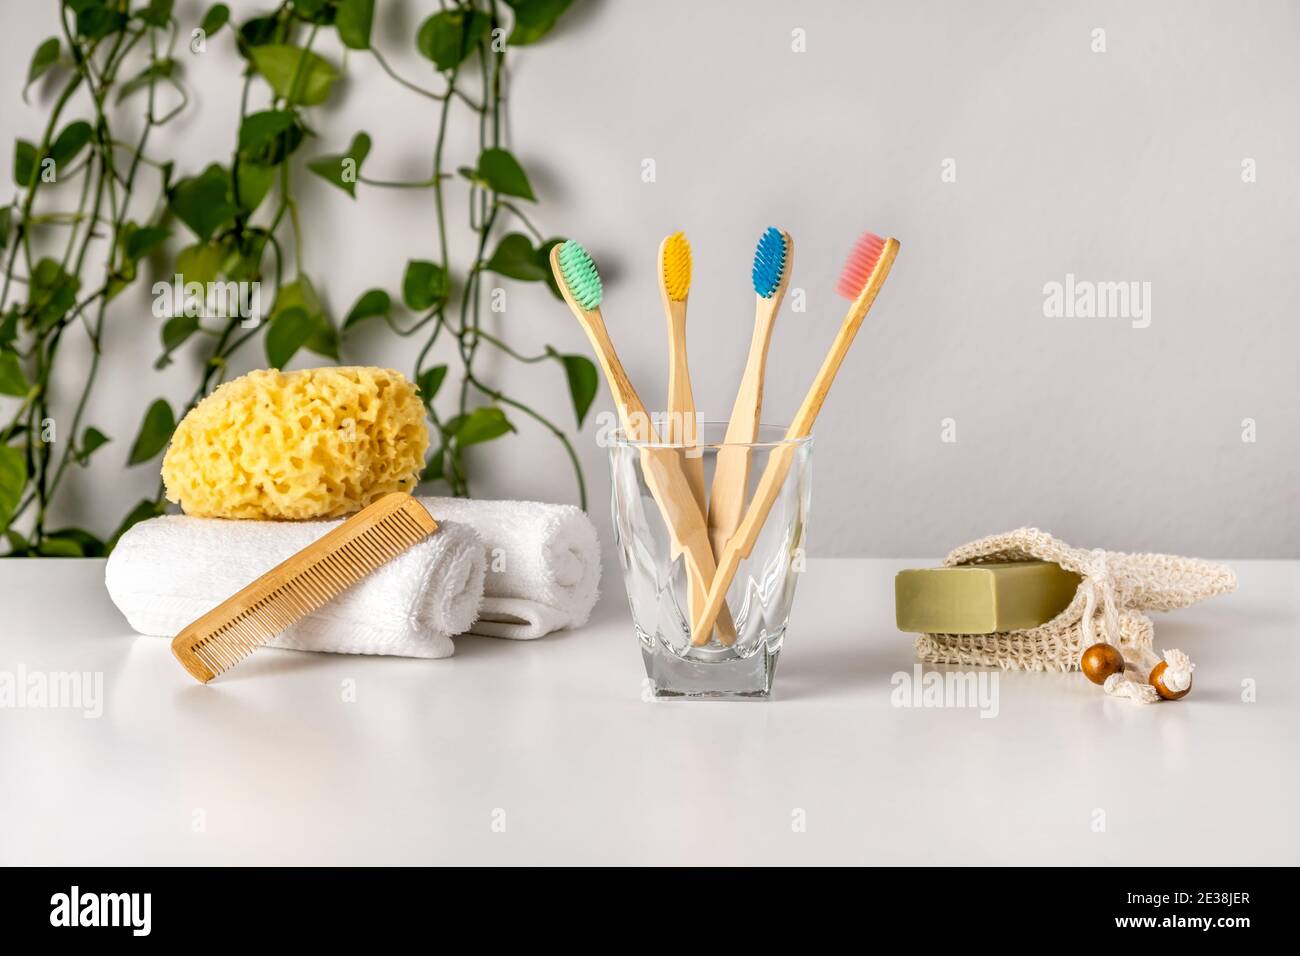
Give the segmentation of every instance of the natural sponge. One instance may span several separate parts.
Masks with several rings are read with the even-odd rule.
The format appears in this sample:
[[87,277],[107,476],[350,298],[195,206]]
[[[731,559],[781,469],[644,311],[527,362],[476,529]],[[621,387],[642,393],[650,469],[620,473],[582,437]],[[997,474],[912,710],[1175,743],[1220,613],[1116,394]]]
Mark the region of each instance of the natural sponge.
[[429,442],[423,407],[412,384],[397,371],[365,367],[331,367],[288,372],[257,370],[224,384],[196,405],[177,426],[161,469],[167,496],[189,515],[246,519],[303,519],[340,516],[358,510],[386,493],[412,490],[417,483]]

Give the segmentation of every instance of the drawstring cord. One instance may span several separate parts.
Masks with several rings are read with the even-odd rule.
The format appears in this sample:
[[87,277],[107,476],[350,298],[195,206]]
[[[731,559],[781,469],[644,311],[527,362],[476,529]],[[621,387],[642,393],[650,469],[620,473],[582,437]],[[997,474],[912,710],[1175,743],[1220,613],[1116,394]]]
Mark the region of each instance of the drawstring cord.
[[[1084,578],[1085,604],[1081,625],[1084,649],[1098,643],[1108,643],[1118,648],[1120,644],[1120,619],[1115,597],[1114,582],[1108,566],[1106,552],[1096,548],[1091,553]],[[1155,703],[1161,699],[1156,689],[1145,679],[1150,667],[1144,673],[1140,667],[1131,662],[1126,661],[1124,670],[1107,678],[1102,687],[1108,695],[1130,699],[1142,704]],[[1097,633],[1095,624],[1099,606],[1101,611],[1101,631]]]

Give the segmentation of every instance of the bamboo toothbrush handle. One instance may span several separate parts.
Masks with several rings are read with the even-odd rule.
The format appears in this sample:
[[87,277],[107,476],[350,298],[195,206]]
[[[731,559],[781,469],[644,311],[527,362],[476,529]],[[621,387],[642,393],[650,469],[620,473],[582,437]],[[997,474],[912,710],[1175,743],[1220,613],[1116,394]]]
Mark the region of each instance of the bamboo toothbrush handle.
[[[718,559],[718,572],[714,577],[704,609],[693,630],[692,643],[698,645],[706,643],[741,560],[749,556],[781,489],[798,446],[784,445],[775,452],[770,459],[740,526]],[[808,437],[856,334],[889,273],[899,248],[897,240],[890,238],[886,242],[871,279],[850,308],[807,394],[786,434],[786,440]]]
[[763,473],[743,519],[719,556],[712,583],[697,619],[693,624],[692,645],[699,646],[707,643],[714,626],[714,619],[730,613],[726,603],[726,595],[742,560],[748,557],[781,490],[798,446],[782,445],[773,452]]
[[[688,365],[686,341],[686,302],[664,298],[669,328],[668,410],[669,414],[668,442],[672,444],[695,445],[699,440],[696,411]],[[704,463],[702,455],[690,456],[682,453],[682,467],[702,516],[705,512]]]
[[769,299],[757,295],[756,319],[746,365],[729,420],[723,447],[719,449],[709,501],[708,526],[710,541],[716,558],[720,559],[726,543],[734,533],[742,518],[752,456],[752,449],[729,446],[752,443],[756,439],[760,422],[763,396],[765,364],[773,325],[780,303],[780,295]]
[[[690,379],[686,340],[686,301],[671,299],[664,290],[663,303],[668,326],[668,341],[669,359],[667,409],[669,415],[666,439],[668,443],[678,445],[695,445],[698,440],[695,404]],[[686,450],[665,451],[676,457],[701,516],[706,514],[704,482],[704,463],[702,455],[691,456]],[[706,587],[699,577],[692,575],[689,580],[688,605],[688,619],[693,623],[706,598]]]
[[[709,544],[704,520],[673,450],[644,448],[641,453],[643,475],[664,519],[672,540],[674,555],[684,554],[687,560],[688,580],[701,602],[690,609],[690,616],[697,617],[704,597],[716,571],[716,565]],[[578,315],[604,372],[629,440],[655,443],[657,439],[647,411],[632,385],[617,355],[599,312],[578,311]],[[724,633],[728,630],[735,634],[729,613],[717,616],[718,629]]]

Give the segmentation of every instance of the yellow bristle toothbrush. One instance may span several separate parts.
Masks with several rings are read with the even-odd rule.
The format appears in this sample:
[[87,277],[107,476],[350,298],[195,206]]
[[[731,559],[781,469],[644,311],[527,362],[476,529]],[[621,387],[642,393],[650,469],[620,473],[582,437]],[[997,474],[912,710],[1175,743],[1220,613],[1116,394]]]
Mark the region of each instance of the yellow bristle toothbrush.
[[765,367],[773,326],[785,294],[792,268],[793,244],[789,234],[770,226],[762,235],[756,247],[752,270],[752,282],[756,297],[755,323],[747,361],[724,438],[724,447],[719,449],[710,495],[707,520],[710,542],[716,558],[721,556],[726,543],[740,522],[744,506],[752,454],[749,448],[735,446],[753,443],[757,437],[762,405]]
[[[686,315],[692,264],[691,250],[685,234],[679,231],[665,238],[659,246],[659,271],[661,298],[668,328],[669,363],[667,409],[669,415],[665,441],[671,444],[693,445],[699,442],[695,406],[690,379],[686,340]],[[682,467],[702,515],[705,513],[704,462],[702,455],[684,455]]]
[[[807,394],[785,436],[788,441],[808,436],[856,334],[889,273],[899,249],[898,240],[864,233],[854,248],[836,286],[838,293],[853,301]],[[708,643],[715,621],[726,606],[726,595],[741,561],[749,555],[778,496],[798,445],[783,445],[772,454],[737,530],[718,557],[718,566],[702,612],[693,625],[692,644],[698,646]]]
[[[602,369],[626,433],[632,441],[656,444],[658,439],[648,413],[626,373],[609,336],[600,309],[603,292],[599,274],[587,250],[575,240],[567,240],[550,250],[551,267],[562,296],[586,333]],[[641,451],[642,469],[646,483],[659,508],[672,539],[674,557],[685,554],[690,596],[706,594],[717,568],[708,541],[705,519],[695,500],[675,452],[646,447]],[[733,642],[736,636],[729,612],[714,613],[718,632]],[[692,625],[699,614],[699,607],[688,607]]]

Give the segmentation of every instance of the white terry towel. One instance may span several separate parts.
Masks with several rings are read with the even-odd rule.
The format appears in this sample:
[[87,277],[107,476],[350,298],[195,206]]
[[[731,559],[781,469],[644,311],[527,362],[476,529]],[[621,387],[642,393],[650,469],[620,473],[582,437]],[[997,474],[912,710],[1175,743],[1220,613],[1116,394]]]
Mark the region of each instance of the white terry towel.
[[575,506],[549,503],[424,497],[419,499],[436,519],[460,522],[475,528],[487,549],[487,572],[484,601],[478,621],[470,628],[471,633],[514,639],[533,639],[562,628],[585,625],[597,600],[601,568],[598,534],[588,515]]
[[[122,536],[107,562],[105,580],[111,598],[136,632],[169,637],[284,560],[337,526],[343,519],[299,522],[215,519],[170,514],[140,522]],[[477,616],[484,592],[485,550],[473,528],[437,517],[440,530],[374,572],[270,641],[268,646],[332,652],[442,658],[454,654],[451,636],[466,631]]]

